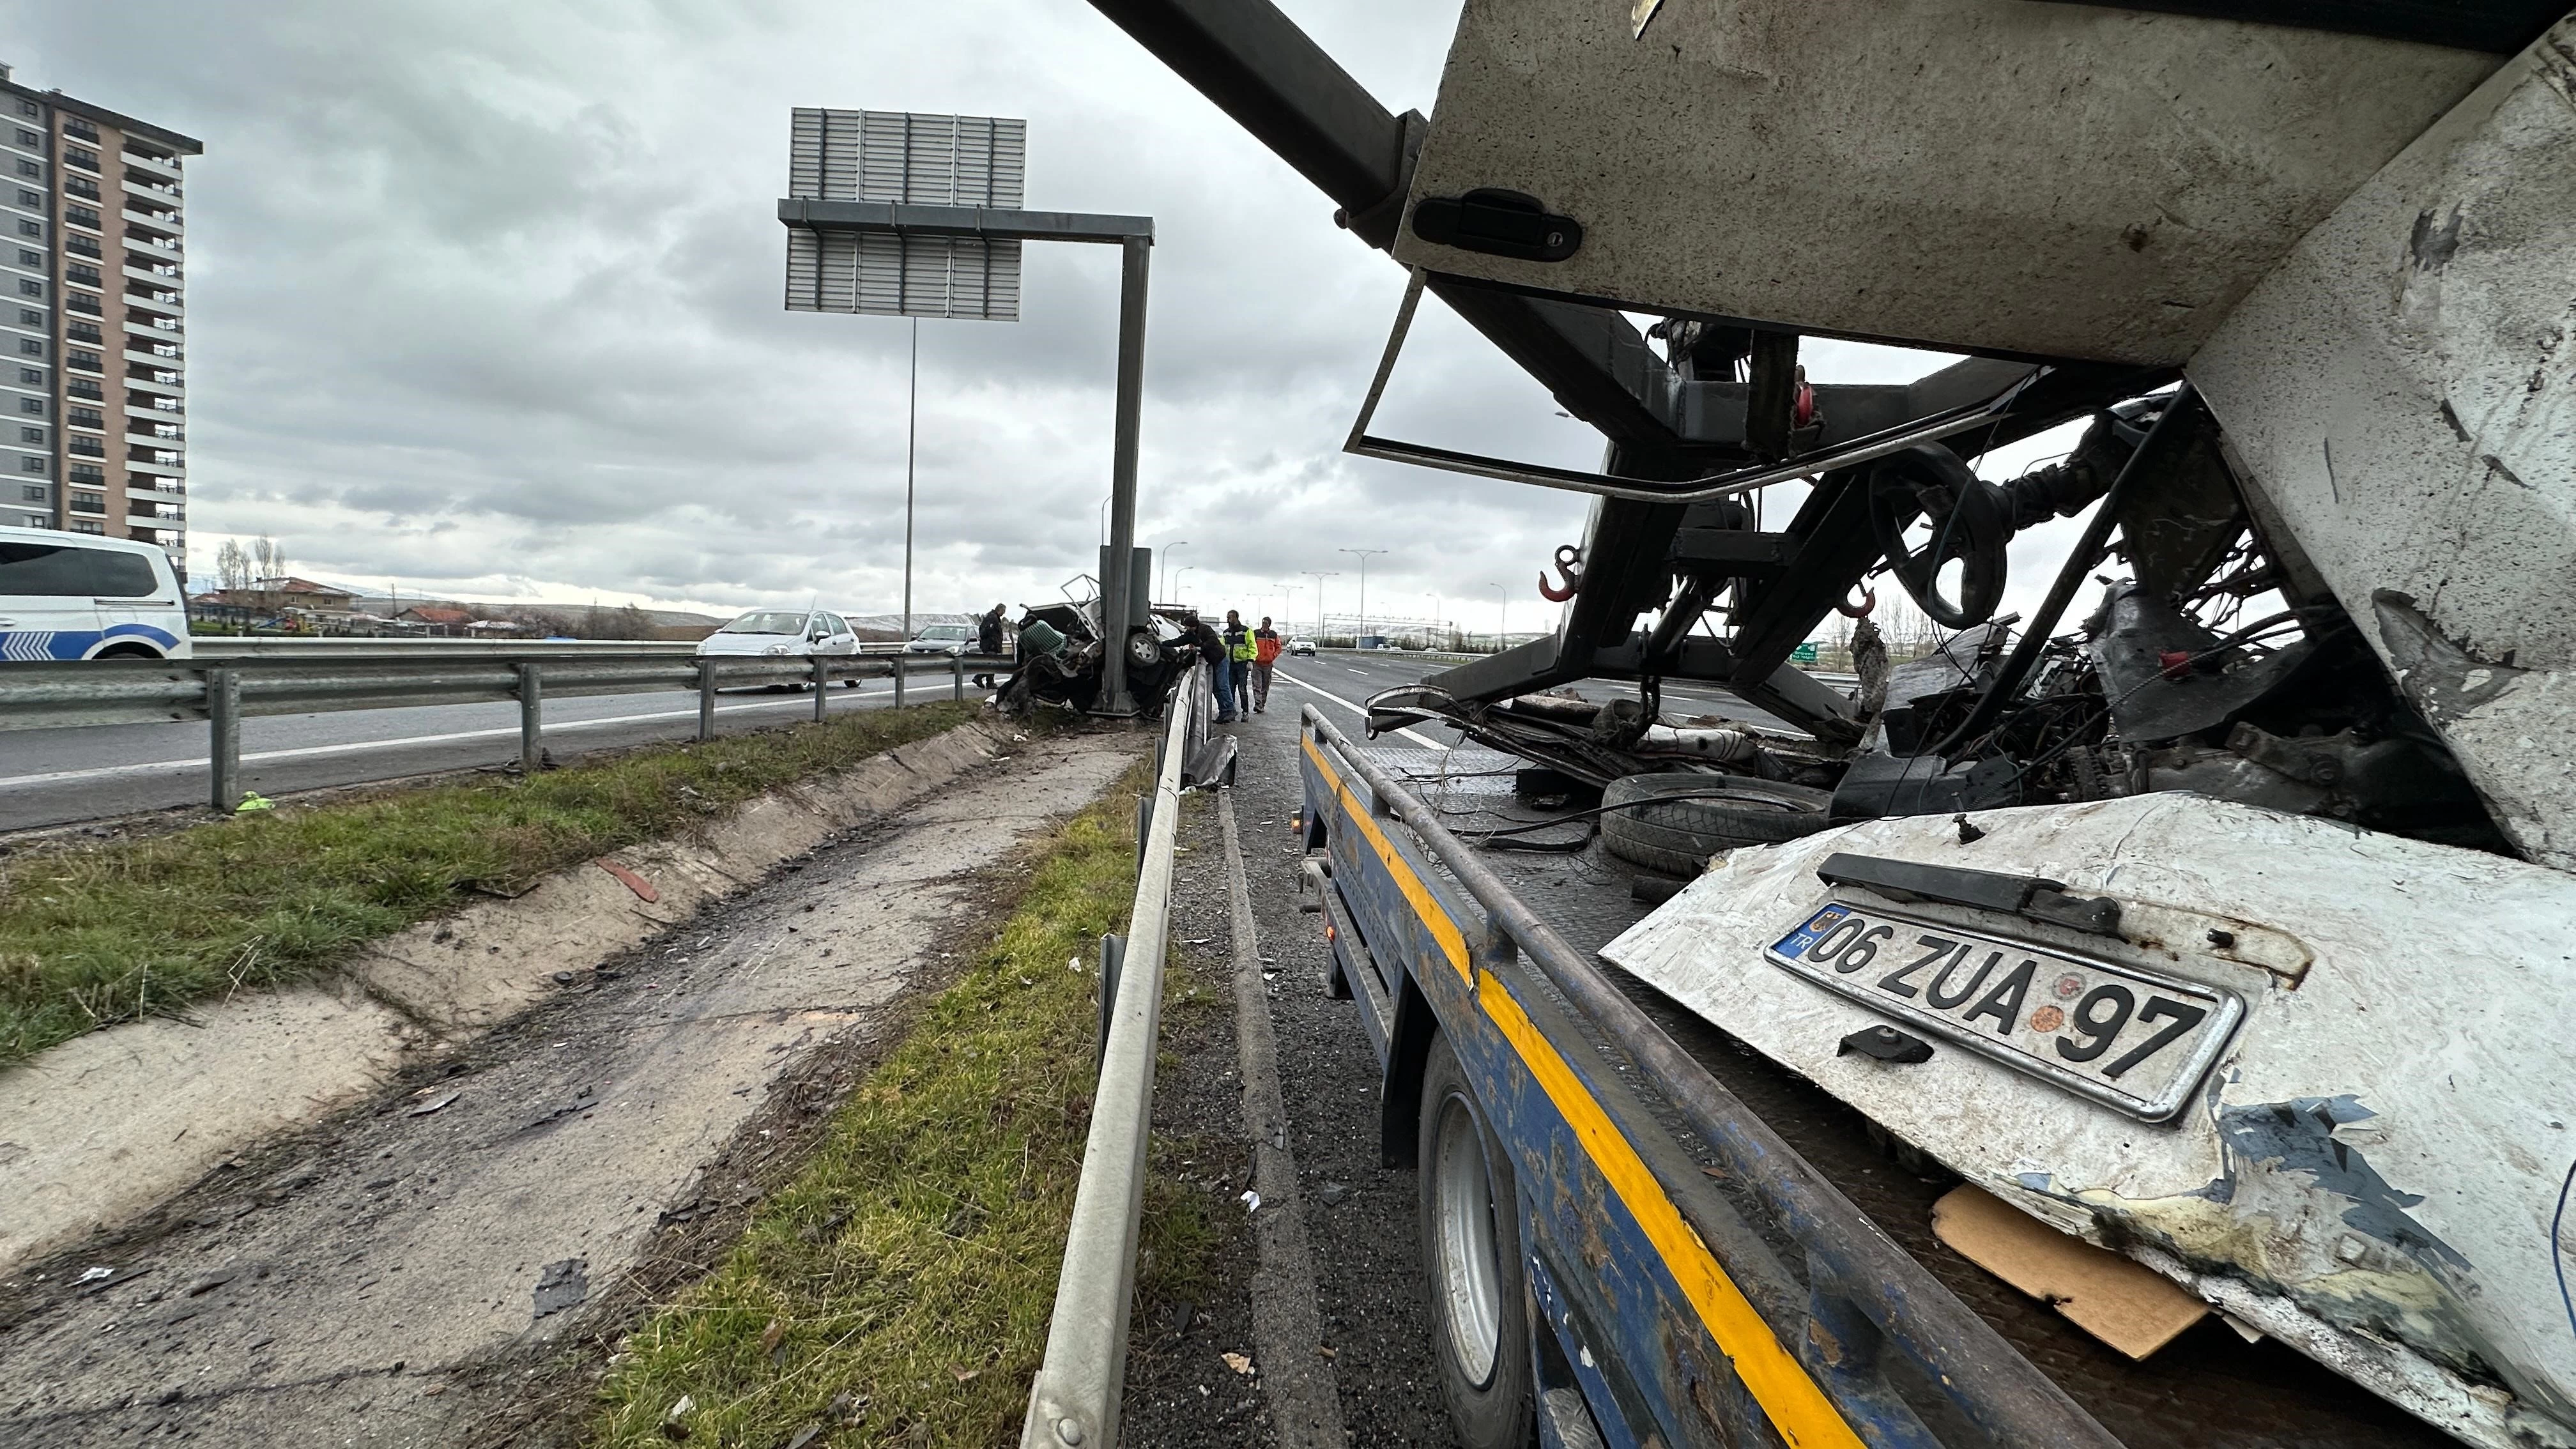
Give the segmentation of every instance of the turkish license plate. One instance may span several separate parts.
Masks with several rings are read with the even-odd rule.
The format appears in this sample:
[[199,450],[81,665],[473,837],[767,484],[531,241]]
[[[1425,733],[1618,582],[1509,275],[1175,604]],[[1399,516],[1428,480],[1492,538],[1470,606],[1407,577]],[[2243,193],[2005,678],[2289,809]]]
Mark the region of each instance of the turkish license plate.
[[1952,927],[1886,909],[1837,901],[1820,908],[1764,951],[1768,960],[1800,976],[1988,1057],[2151,1123],[2178,1114],[2243,1017],[2243,1002],[2231,992],[2100,959]]

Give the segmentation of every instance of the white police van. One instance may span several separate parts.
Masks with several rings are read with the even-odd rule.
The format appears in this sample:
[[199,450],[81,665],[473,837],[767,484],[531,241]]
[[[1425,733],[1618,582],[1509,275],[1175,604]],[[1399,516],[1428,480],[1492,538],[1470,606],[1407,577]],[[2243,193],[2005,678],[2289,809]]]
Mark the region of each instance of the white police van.
[[155,544],[34,528],[0,527],[0,662],[121,658],[185,658],[192,654],[184,598],[167,554]]

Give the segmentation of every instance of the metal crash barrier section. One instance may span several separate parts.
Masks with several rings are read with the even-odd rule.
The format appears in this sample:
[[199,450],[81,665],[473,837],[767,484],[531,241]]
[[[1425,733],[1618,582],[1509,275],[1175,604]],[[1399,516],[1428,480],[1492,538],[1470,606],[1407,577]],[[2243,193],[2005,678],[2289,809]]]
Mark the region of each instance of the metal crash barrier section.
[[625,647],[528,649],[501,654],[414,648],[365,653],[248,654],[184,660],[99,660],[0,664],[0,731],[207,720],[214,809],[229,812],[239,801],[240,722],[245,717],[507,701],[520,705],[523,770],[540,765],[544,698],[694,689],[699,697],[697,739],[713,739],[718,690],[769,686],[814,688],[814,719],[825,719],[830,684],[891,678],[896,704],[904,704],[906,679],[944,678],[951,699],[964,701],[972,675],[1005,673],[1014,666],[1008,658],[964,655],[697,657]]
[[1042,1366],[1033,1382],[1021,1440],[1024,1449],[1102,1449],[1116,1443],[1152,1110],[1153,1076],[1169,929],[1173,864],[1185,765],[1207,745],[1212,708],[1203,664],[1195,664],[1181,678],[1167,708],[1153,791],[1140,815],[1144,838],[1138,880],[1124,943],[1104,947],[1102,979],[1104,1034],[1094,1103]]

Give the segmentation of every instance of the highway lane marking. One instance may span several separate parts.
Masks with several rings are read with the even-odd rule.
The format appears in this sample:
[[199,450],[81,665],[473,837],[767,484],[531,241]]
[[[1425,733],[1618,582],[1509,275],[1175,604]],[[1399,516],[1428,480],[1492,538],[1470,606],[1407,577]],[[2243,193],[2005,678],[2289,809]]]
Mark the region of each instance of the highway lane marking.
[[[1365,708],[1285,673],[1275,673],[1276,678],[1303,688],[1366,718],[1367,712]],[[1428,748],[1447,751],[1454,747],[1433,740],[1409,728],[1402,728],[1396,732]]]
[[[447,743],[497,737],[517,737],[519,728],[511,726],[429,735],[242,753],[240,760],[243,765],[279,760]],[[23,775],[0,778],[0,789],[27,787],[146,774],[208,769],[211,762],[204,757]],[[698,716],[697,708],[552,723],[545,726],[546,733]],[[717,706],[718,713],[795,707],[810,710],[810,700],[797,699]]]

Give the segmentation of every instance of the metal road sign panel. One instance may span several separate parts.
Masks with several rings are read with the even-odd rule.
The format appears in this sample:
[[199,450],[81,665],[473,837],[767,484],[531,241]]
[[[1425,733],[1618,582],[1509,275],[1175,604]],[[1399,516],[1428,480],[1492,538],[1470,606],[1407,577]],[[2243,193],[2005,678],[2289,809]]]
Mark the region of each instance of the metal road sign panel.
[[[793,111],[789,197],[798,199],[970,206],[1017,210],[1023,203],[1026,122],[1021,119],[799,107]],[[1022,243],[1012,240],[833,233],[790,227],[785,307],[796,310],[1017,321]]]

